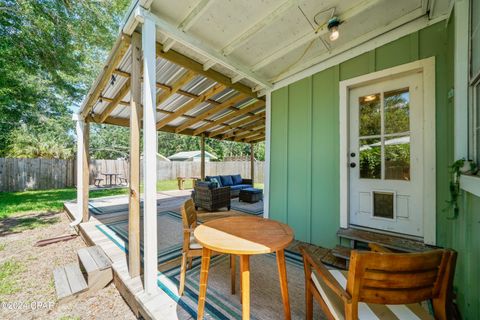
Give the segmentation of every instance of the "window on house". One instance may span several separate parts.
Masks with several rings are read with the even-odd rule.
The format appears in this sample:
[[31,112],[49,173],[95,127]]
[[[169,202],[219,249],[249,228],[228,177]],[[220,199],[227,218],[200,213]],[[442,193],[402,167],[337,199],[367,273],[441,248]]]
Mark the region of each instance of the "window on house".
[[472,0],[470,3],[470,100],[473,106],[474,120],[473,129],[474,127],[474,141],[477,163],[480,162],[480,1]]

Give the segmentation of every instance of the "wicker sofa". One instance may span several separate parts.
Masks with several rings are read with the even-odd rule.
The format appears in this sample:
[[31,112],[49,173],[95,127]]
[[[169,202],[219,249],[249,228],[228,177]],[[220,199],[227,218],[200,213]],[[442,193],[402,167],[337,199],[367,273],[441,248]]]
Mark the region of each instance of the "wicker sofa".
[[231,207],[230,200],[231,200],[230,187],[218,187],[210,182],[196,181],[192,197],[194,201],[196,209],[201,208],[211,211],[218,211],[216,210],[226,207],[229,211]]
[[210,176],[206,176],[205,181],[210,182],[216,182],[218,185],[218,187],[230,187],[230,193],[232,198],[239,196],[240,190],[253,187],[252,180],[250,179],[246,179],[242,178],[240,174],[235,175],[230,175]]

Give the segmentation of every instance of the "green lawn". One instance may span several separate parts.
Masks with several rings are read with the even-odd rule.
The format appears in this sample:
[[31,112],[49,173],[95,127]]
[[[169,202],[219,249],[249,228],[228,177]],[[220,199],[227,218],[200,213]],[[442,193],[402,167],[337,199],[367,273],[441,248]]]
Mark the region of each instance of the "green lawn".
[[[68,188],[66,189],[58,189],[34,191],[16,192],[0,192],[0,219],[6,218],[13,215],[23,214],[33,212],[39,213],[44,212],[57,212],[62,210],[64,202],[76,199],[76,188]],[[118,188],[114,189],[95,189],[90,191],[90,198],[96,198],[110,196],[127,194],[127,188]],[[178,189],[177,180],[168,180],[164,181],[158,181],[157,186],[157,191],[161,191],[174,190]],[[191,181],[186,181],[185,188],[192,188]],[[263,184],[255,184],[255,187],[263,189]]]

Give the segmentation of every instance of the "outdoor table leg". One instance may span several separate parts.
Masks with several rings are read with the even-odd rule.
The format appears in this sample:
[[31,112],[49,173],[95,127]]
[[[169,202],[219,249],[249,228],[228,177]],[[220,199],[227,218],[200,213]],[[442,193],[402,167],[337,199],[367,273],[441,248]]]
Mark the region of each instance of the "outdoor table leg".
[[276,252],[278,271],[279,272],[280,284],[282,298],[285,316],[285,320],[290,320],[291,318],[290,306],[289,301],[289,297],[287,279],[287,274],[286,267],[284,250],[283,249]]
[[236,289],[235,291],[236,273],[235,275],[236,266],[235,268],[236,263],[236,259],[235,255],[231,254],[230,256],[230,260],[231,278],[231,294],[233,294],[234,296]]
[[250,287],[249,289],[250,281],[249,255],[241,255],[240,258],[241,280],[242,287],[241,291],[242,303],[242,320],[250,320]]
[[211,253],[210,249],[204,247],[202,250],[201,272],[200,274],[199,295],[198,306],[197,319],[202,320],[204,315],[204,311],[206,296],[208,276],[210,260]]

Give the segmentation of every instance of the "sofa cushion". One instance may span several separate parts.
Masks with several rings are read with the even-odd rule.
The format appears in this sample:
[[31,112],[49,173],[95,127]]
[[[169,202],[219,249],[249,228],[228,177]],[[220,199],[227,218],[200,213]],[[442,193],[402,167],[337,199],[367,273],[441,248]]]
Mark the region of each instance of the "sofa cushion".
[[238,185],[235,185],[231,186],[231,189],[234,190],[241,190],[249,188],[253,187],[252,186],[247,184],[242,184]]
[[242,184],[242,178],[240,174],[236,174],[238,175],[232,175],[233,184],[236,185]]
[[233,184],[232,176],[228,175],[226,176],[220,176],[222,186],[232,186]]
[[252,188],[250,185],[248,188],[244,188],[243,191],[249,193],[254,194],[258,194],[263,192],[263,190],[262,189]]
[[208,181],[216,182],[213,180],[211,179],[215,179],[218,181],[215,181],[218,183],[218,187],[222,187],[223,186],[221,180],[220,176],[206,176],[205,180]]

